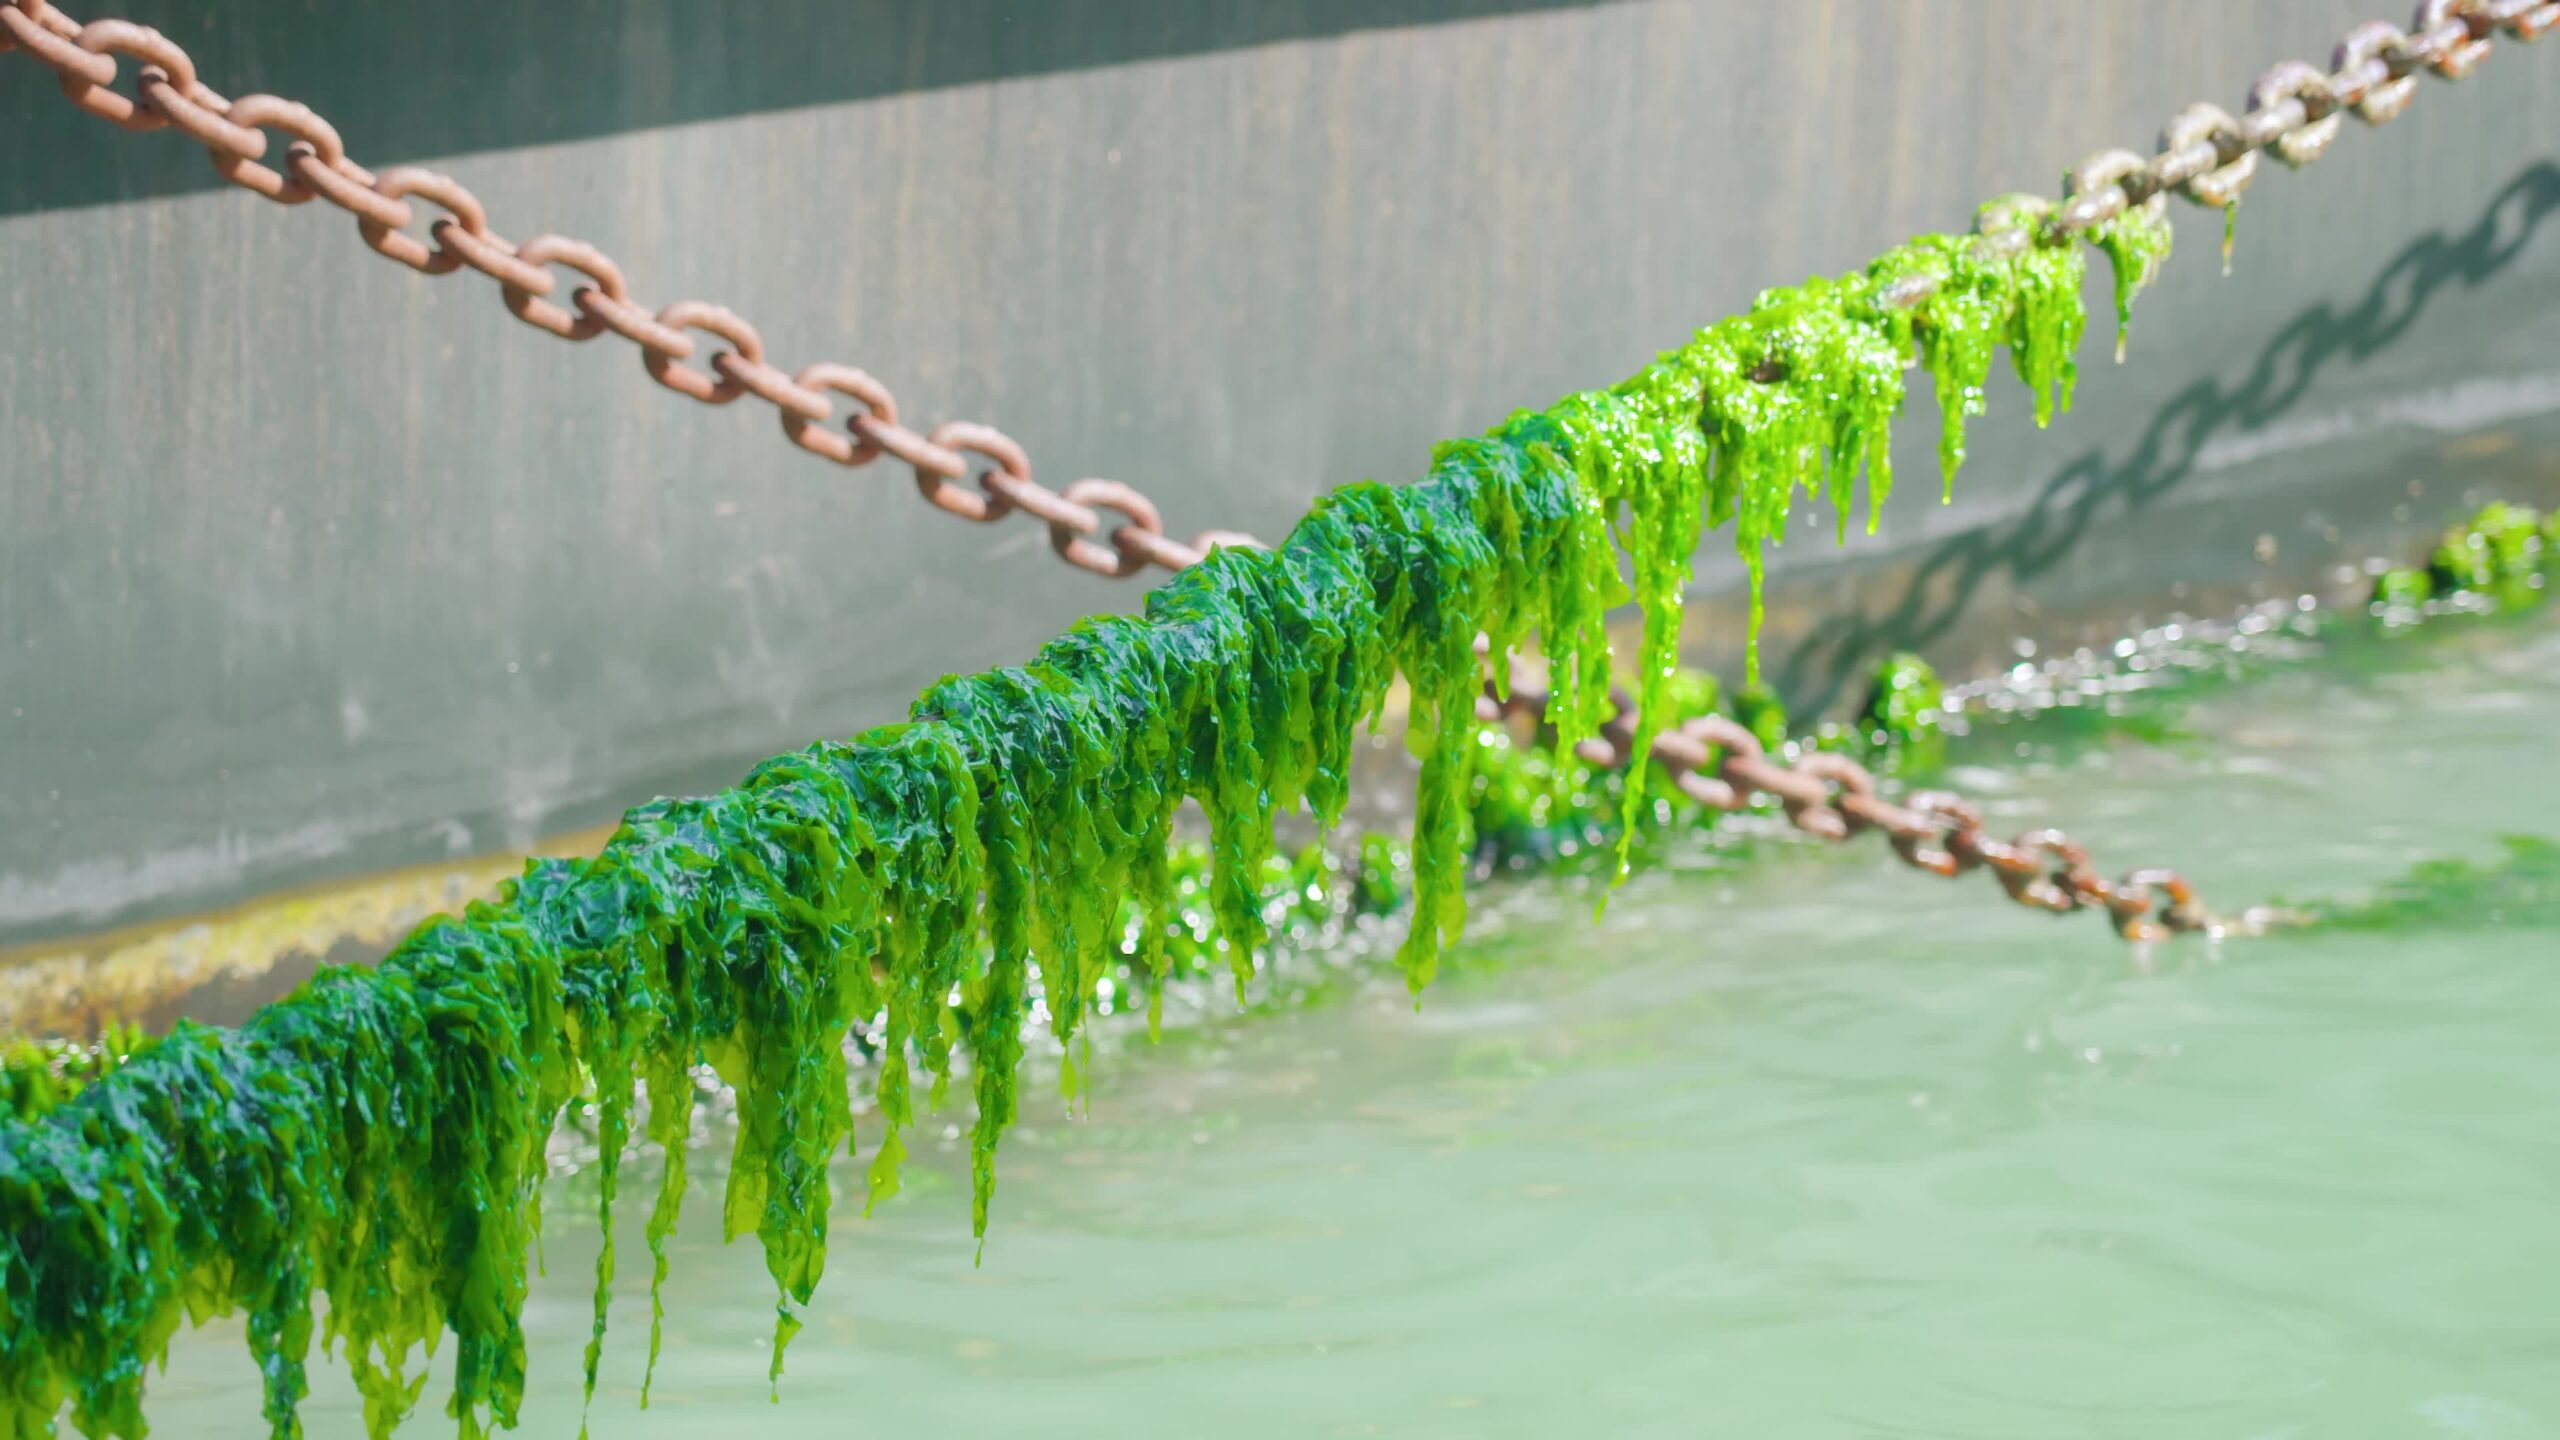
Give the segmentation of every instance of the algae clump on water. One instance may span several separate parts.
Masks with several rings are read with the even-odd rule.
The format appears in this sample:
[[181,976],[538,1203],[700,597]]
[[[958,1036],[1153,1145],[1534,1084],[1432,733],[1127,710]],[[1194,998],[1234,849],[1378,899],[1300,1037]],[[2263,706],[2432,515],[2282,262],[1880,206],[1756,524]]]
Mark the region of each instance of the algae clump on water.
[[[594,860],[534,862],[498,901],[425,924],[376,969],[330,968],[235,1031],[185,1025],[108,1073],[26,1094],[0,1124],[0,1436],[47,1434],[64,1404],[84,1434],[141,1435],[143,1374],[181,1321],[243,1312],[275,1434],[294,1435],[313,1341],[343,1353],[379,1436],[419,1401],[425,1349],[449,1334],[455,1369],[445,1407],[467,1436],[513,1423],[525,1383],[524,1304],[550,1129],[571,1102],[595,1105],[608,1214],[641,1092],[667,1164],[645,1235],[653,1268],[652,1358],[695,1092],[690,1067],[707,1062],[738,1093],[739,1119],[722,1211],[728,1235],[756,1234],[778,1291],[774,1371],[826,1262],[832,1163],[855,1146],[844,1040],[854,1026],[883,1022],[870,1194],[893,1191],[920,1084],[938,1093],[971,1053],[973,1226],[984,1235],[1016,1089],[1035,967],[1055,1035],[1075,1038],[1120,947],[1161,975],[1179,888],[1168,858],[1177,808],[1196,803],[1210,835],[1206,891],[1237,985],[1253,974],[1279,815],[1343,816],[1355,736],[1405,683],[1409,742],[1422,758],[1409,869],[1365,868],[1359,884],[1410,896],[1400,966],[1418,992],[1463,924],[1483,636],[1497,658],[1534,639],[1547,664],[1559,754],[1609,718],[1612,669],[1603,617],[1631,597],[1646,622],[1633,673],[1639,751],[1689,702],[1677,672],[1683,589],[1704,526],[1732,522],[1758,597],[1761,549],[1781,538],[1798,488],[1825,492],[1845,517],[1862,474],[1872,510],[1890,484],[1888,437],[1914,347],[1939,385],[1951,471],[1996,349],[2008,348],[2042,419],[2069,397],[2081,258],[2066,241],[2002,258],[1954,238],[1914,241],[1861,274],[1771,293],[1630,379],[1441,447],[1419,482],[1335,490],[1272,552],[1221,550],[1148,596],[1143,616],[1087,620],[1019,668],[945,680],[921,697],[909,722],[769,760],[731,792],[637,808]],[[609,1236],[596,1273],[591,1390],[616,1260]],[[1883,303],[1894,281],[1925,272],[1938,286],[1915,310]],[[1622,785],[1628,837],[1651,787]],[[1737,707],[1775,715],[1749,684]]]

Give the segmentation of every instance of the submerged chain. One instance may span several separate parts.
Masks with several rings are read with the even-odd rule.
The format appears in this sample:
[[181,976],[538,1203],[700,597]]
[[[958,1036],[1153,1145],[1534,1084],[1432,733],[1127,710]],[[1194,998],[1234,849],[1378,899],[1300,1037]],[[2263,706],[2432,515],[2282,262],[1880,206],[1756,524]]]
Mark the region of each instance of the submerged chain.
[[[1988,834],[1981,810],[1953,793],[1918,792],[1902,804],[1884,797],[1872,772],[1845,756],[1815,752],[1782,765],[1750,730],[1728,717],[1707,714],[1655,737],[1649,754],[1689,799],[1725,814],[1748,809],[1760,795],[1774,799],[1797,830],[1836,842],[1873,830],[1882,832],[1897,855],[1910,866],[1948,879],[1987,867],[2013,902],[2056,913],[2102,908],[2117,933],[2128,941],[2151,942],[2177,933],[2248,934],[2264,928],[2265,916],[2220,917],[2207,910],[2191,885],[2172,869],[2141,869],[2110,883],[2094,865],[2086,848],[2062,830],[2038,827],[2004,842]],[[1627,767],[1638,718],[1624,693],[1615,695],[1617,714],[1575,749],[1578,757],[1605,770]],[[1489,687],[1477,705],[1481,719],[1543,718],[1550,697],[1514,663],[1508,687]]]
[[[1995,254],[2015,254],[2031,244],[2079,235],[2140,209],[2158,217],[2170,192],[2210,209],[2233,207],[2255,177],[2260,151],[2271,151],[2292,169],[2307,166],[2326,152],[2350,111],[2367,126],[2385,124],[2406,110],[2421,70],[2448,81],[2467,78],[2486,57],[2497,34],[2531,42],[2560,24],[2560,0],[2420,0],[2407,32],[2380,20],[2359,24],[2338,42],[2327,71],[2290,59],[2267,68],[2252,85],[2242,117],[2204,101],[2188,106],[2164,127],[2156,153],[2148,159],[2121,147],[2094,152],[2070,171],[2060,205],[2027,194],[1988,205],[1978,221],[1976,245]],[[1921,272],[1895,282],[1881,296],[1886,304],[1906,310],[1930,297],[1940,280]]]
[[[908,466],[925,501],[964,519],[988,524],[1019,511],[1045,524],[1058,557],[1098,574],[1126,579],[1150,567],[1181,570],[1221,545],[1256,545],[1248,535],[1212,529],[1186,542],[1166,534],[1159,510],[1144,494],[1118,481],[1087,477],[1056,492],[1034,481],[1028,456],[1017,442],[983,422],[950,421],[923,434],[901,423],[896,399],[883,383],[859,368],[827,361],[789,372],[768,362],[756,327],[720,305],[684,299],[654,310],[632,299],[620,266],[587,242],[546,233],[516,245],[492,228],[479,199],[450,176],[410,165],[373,172],[351,160],[335,127],[299,102],[262,94],[230,99],[200,81],[189,52],[155,30],[120,18],[77,22],[45,0],[0,0],[0,51],[21,50],[54,71],[64,95],[83,110],[133,131],[173,129],[204,146],[218,175],[281,205],[321,199],[353,215],[366,246],[431,277],[469,267],[497,284],[508,312],[538,330],[577,343],[611,332],[638,347],[646,373],[671,390],[713,406],[751,395],[776,409],[782,433],[801,449],[852,469],[889,455]],[[120,56],[139,65],[132,95],[116,91]],[[423,239],[409,232],[418,215],[415,200],[439,210]],[[584,277],[562,306],[555,266]],[[697,331],[724,343],[696,369]],[[269,165],[270,130],[286,139],[281,169]],[[836,425],[835,395],[852,401],[851,413]]]

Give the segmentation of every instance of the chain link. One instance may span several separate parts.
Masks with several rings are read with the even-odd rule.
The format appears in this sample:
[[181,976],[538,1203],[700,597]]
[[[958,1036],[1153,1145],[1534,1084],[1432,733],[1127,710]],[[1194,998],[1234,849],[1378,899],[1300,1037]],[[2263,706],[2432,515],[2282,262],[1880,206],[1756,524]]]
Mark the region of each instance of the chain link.
[[[2216,210],[2235,203],[2254,177],[2259,151],[2272,150],[2288,167],[2301,168],[2322,156],[2349,112],[2368,125],[2386,124],[2405,110],[2422,69],[2444,80],[2465,79],[2491,51],[2497,33],[2530,42],[2560,25],[2560,0],[2420,0],[2408,31],[2377,20],[2358,25],[2337,44],[2328,72],[2298,60],[2282,61],[2261,74],[2251,88],[2245,118],[2204,102],[2186,108],[2164,128],[2156,153],[2147,159],[2123,148],[2096,152],[2071,170],[2060,205],[2026,196],[1987,210],[1977,221],[1977,246],[2011,255],[2028,243],[2057,243],[2143,207],[2158,215],[2168,193]],[[1925,273],[1898,280],[1881,298],[1894,308],[1911,308],[1931,296],[1938,281]]]
[[[232,100],[200,82],[188,51],[151,28],[116,18],[79,23],[45,0],[0,0],[0,54],[17,49],[54,71],[65,96],[90,114],[135,131],[172,129],[201,145],[224,180],[284,205],[323,200],[352,215],[367,246],[430,277],[471,269],[496,282],[509,312],[536,330],[574,342],[611,332],[639,348],[646,373],[665,387],[712,406],[751,395],[776,409],[784,435],[805,451],[851,469],[890,456],[908,465],[925,500],[961,518],[992,523],[1018,511],[1047,525],[1055,553],[1080,569],[1120,578],[1187,567],[1221,546],[1260,547],[1251,537],[1223,529],[1204,532],[1187,544],[1167,537],[1156,505],[1117,480],[1081,480],[1062,494],[1034,482],[1028,457],[1015,441],[982,422],[949,422],[924,435],[901,423],[896,398],[882,382],[851,366],[822,361],[792,373],[768,363],[755,326],[722,306],[686,299],[654,310],[631,300],[621,267],[591,244],[549,233],[517,246],[492,229],[480,200],[450,175],[403,165],[375,174],[351,161],[335,127],[299,103],[263,94]],[[564,265],[587,276],[565,307],[549,298],[558,287],[551,265]],[[411,196],[441,208],[423,240],[409,231],[417,217]],[[283,169],[267,164],[270,128],[289,137]],[[132,96],[116,91],[120,56],[139,67]],[[698,369],[696,330],[726,343]],[[859,404],[836,429],[835,393]],[[971,454],[991,462],[970,488]],[[1106,512],[1121,522],[1103,537]]]
[[[1650,754],[1688,799],[1726,814],[1748,808],[1760,795],[1774,799],[1797,830],[1837,842],[1872,830],[1882,832],[1905,864],[1950,879],[1987,867],[2013,902],[2057,913],[2101,908],[2126,941],[2151,942],[2182,932],[2220,936],[2257,933],[2269,918],[2255,912],[2236,918],[2214,916],[2180,874],[2166,869],[2140,869],[2112,883],[2097,870],[2084,846],[2060,830],[2036,828],[2004,843],[1988,834],[1981,811],[1953,793],[1922,792],[1899,804],[1883,796],[1871,771],[1844,756],[1815,752],[1782,765],[1747,728],[1724,716],[1709,714],[1655,737]],[[1605,770],[1626,767],[1638,719],[1624,692],[1613,693],[1617,714],[1575,749],[1578,757]],[[1488,724],[1509,717],[1543,718],[1549,696],[1514,662],[1508,687],[1488,686],[1477,712]]]

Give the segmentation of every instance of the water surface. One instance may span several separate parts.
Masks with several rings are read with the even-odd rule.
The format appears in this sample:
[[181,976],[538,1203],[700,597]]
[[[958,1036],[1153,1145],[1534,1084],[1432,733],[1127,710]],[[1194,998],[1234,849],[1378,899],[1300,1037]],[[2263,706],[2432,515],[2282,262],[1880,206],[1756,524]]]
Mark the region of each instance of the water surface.
[[[639,1226],[656,1165],[640,1161],[626,1183],[623,1278],[593,1423],[599,1437],[1058,1434],[1269,1436],[2560,1436],[2559,932],[2548,892],[2455,926],[2386,927],[2130,953],[2093,917],[2048,918],[2008,907],[1985,878],[1949,884],[1899,869],[1872,843],[1844,853],[1789,847],[1736,863],[1702,850],[1633,882],[1592,926],[1588,891],[1548,880],[1490,892],[1468,951],[1417,1013],[1390,982],[1284,1013],[1217,1021],[1103,1057],[1088,1117],[1066,1117],[1043,1088],[1005,1148],[992,1242],[973,1268],[962,1149],[919,1144],[906,1193],[869,1218],[842,1214],[829,1272],[773,1407],[765,1403],[772,1290],[752,1245],[718,1245],[717,1163],[699,1159],[652,1409],[636,1408],[648,1310]],[[2428,858],[2493,859],[2501,833],[2560,834],[2560,622],[2447,627],[2381,668],[2320,666],[2200,700],[2180,718],[2194,738],[2048,745],[2014,726],[1969,741],[1954,778],[2021,825],[2050,819],[2086,834],[2110,867],[2174,862],[2225,901],[2357,895]],[[574,1436],[594,1241],[588,1181],[555,1184],[534,1303],[528,1434]],[[164,1436],[262,1435],[252,1373],[232,1327],[184,1336],[148,1407]],[[304,1414],[312,1436],[359,1434],[352,1393],[332,1365]],[[429,1413],[402,1433],[450,1433]]]

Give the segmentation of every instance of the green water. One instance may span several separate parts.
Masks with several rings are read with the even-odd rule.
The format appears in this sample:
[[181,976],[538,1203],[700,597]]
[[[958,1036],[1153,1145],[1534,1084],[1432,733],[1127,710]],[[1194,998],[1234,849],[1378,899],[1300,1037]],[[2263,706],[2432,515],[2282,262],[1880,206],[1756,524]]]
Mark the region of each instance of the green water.
[[[2552,895],[2453,930],[2337,932],[2128,954],[2093,917],[2043,918],[1998,903],[1994,886],[1913,876],[1868,845],[1846,853],[1790,847],[1736,865],[1705,849],[1630,882],[1595,929],[1586,891],[1550,881],[1485,891],[1483,920],[1417,1014],[1390,965],[1334,1000],[1107,1047],[1090,1070],[1090,1118],[1062,1115],[1045,1081],[1027,1097],[984,1267],[972,1269],[965,1113],[919,1133],[907,1191],[868,1219],[838,1207],[841,1271],[810,1312],[774,1407],[765,1403],[772,1286],[752,1247],[717,1245],[717,1152],[697,1153],[652,1409],[636,1408],[642,1346],[608,1346],[592,1422],[599,1437],[949,1435],[1002,1427],[1055,1435],[2560,1436],[2560,1059],[2560,934]],[[2215,695],[2179,717],[2201,740],[2042,743],[2060,727],[1999,728],[1960,746],[1954,779],[2021,824],[2050,818],[2091,836],[2109,866],[2174,861],[2223,900],[2357,894],[2428,858],[2495,856],[2499,833],[2559,834],[2560,620],[2430,632],[2382,668],[2315,667]],[[574,1436],[595,1238],[584,1176],[555,1181],[544,1226],[550,1274],[534,1286],[526,1434]],[[233,1330],[185,1334],[145,1407],[162,1436],[259,1435],[257,1384]],[[314,1437],[357,1434],[353,1389],[325,1364],[303,1416]],[[646,1318],[646,1267],[625,1267],[615,1317],[634,1334]],[[635,1237],[651,1185],[636,1184],[622,1226]]]

